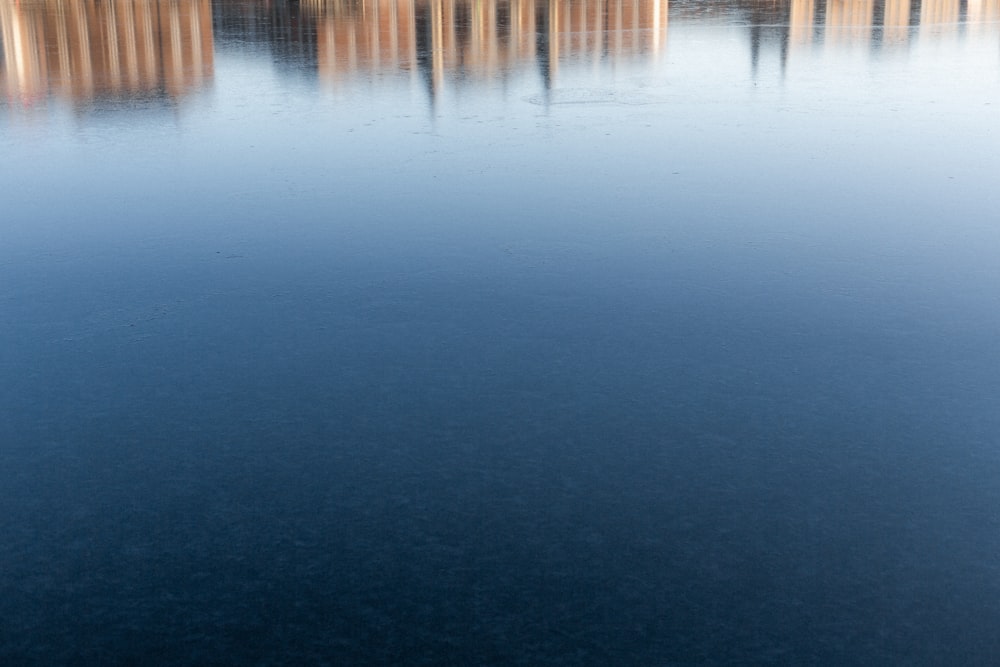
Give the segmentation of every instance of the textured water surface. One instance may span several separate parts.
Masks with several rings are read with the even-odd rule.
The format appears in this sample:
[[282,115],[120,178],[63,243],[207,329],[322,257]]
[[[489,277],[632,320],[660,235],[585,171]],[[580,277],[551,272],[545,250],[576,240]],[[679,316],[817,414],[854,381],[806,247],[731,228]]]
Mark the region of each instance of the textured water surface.
[[0,663],[13,665],[256,664],[980,664],[1000,662],[1000,239],[996,177],[1000,170],[1000,7],[995,0],[702,2],[553,0],[333,2],[0,0]]

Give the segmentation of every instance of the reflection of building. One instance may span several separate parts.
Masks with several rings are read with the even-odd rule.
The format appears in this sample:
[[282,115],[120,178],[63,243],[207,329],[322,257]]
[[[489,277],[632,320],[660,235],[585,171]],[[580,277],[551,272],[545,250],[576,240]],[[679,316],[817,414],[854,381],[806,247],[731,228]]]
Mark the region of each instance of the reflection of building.
[[328,80],[336,80],[351,72],[357,71],[389,69],[396,70],[416,62],[416,16],[414,1],[377,0],[356,13],[348,2],[331,5],[314,1],[306,4],[314,14],[319,13],[316,31],[318,69],[321,77]]
[[839,49],[850,44],[866,45],[870,43],[872,35],[875,5],[874,0],[827,0],[826,9],[824,39],[826,44]]
[[967,0],[966,11],[966,21],[972,29],[985,29],[992,24],[994,26],[1000,22],[1000,0]]
[[910,27],[913,20],[911,5],[911,0],[885,0],[882,16],[882,41],[887,44],[904,42],[908,39]]
[[[824,44],[832,50],[839,51],[860,47],[874,49],[908,42],[917,35],[930,36],[962,29],[975,29],[1000,22],[1000,0],[723,0],[718,3],[736,8],[748,17],[751,46],[751,63],[755,71],[760,52],[765,46],[779,51],[783,72],[791,51],[816,44]],[[683,21],[680,16],[673,16],[673,22]]]
[[[54,94],[74,100],[141,95],[178,97],[212,77],[213,49],[267,47],[276,64],[292,72],[333,82],[359,75],[421,77],[434,95],[446,82],[495,81],[533,69],[550,88],[567,68],[639,58],[656,58],[666,44],[669,0],[223,0],[0,0],[0,95],[27,103]],[[756,74],[759,59],[775,53],[780,59],[782,72],[794,52],[824,44],[835,50],[858,47],[874,49],[952,30],[990,30],[1000,21],[1000,0],[703,0],[670,6],[670,22],[744,24],[750,41],[751,66]]]
[[922,0],[920,4],[920,22],[922,26],[928,26],[928,24],[941,24],[952,25],[958,22],[960,14],[960,0]]
[[916,34],[913,30],[919,26],[920,34],[937,34],[954,30],[961,25],[974,29],[1000,21],[1000,0],[774,0],[744,0],[755,19],[762,20],[759,9],[766,4],[776,25],[785,25],[785,19],[780,13],[785,5],[790,7],[787,39],[792,44],[806,44],[821,38],[826,43],[838,49],[848,46],[879,46],[907,42]]
[[30,103],[51,93],[76,101],[141,94],[162,95],[175,98],[200,85],[213,74],[213,42],[210,0],[0,0],[3,58],[0,74],[0,89],[8,98]]
[[[656,57],[665,45],[668,25],[668,0],[298,0],[228,0],[214,5],[217,42],[223,44],[268,43],[278,64],[294,64],[296,72],[315,73],[323,80],[336,83],[357,76],[420,76],[434,95],[447,80],[456,83],[499,80],[536,67],[546,86],[554,86],[561,69],[617,60]],[[1000,0],[701,0],[670,5],[670,24],[713,23],[745,25],[750,40],[752,69],[770,52],[778,54],[783,72],[793,52],[825,45],[832,50],[875,49],[911,42],[925,27],[938,34],[942,27],[996,21]]]
[[813,39],[816,16],[816,0],[791,0],[788,24],[789,24],[789,42],[796,45],[810,43]]
[[317,57],[320,75],[329,80],[341,79],[362,71],[404,70],[416,67],[423,71],[433,92],[440,87],[446,73],[461,78],[488,78],[538,64],[550,83],[562,60],[609,59],[654,56],[664,43],[667,23],[667,0],[439,0],[303,0],[302,7],[317,21]]

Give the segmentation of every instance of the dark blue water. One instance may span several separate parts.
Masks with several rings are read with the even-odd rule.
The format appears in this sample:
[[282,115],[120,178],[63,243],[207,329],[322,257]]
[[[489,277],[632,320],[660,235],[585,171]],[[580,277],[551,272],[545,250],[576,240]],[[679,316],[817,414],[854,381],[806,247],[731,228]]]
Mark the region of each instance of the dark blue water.
[[[5,665],[339,664],[528,665],[808,664],[997,664],[1000,654],[1000,409],[1000,141],[1000,6],[994,1],[844,4],[722,2],[380,3],[372,15],[340,3],[172,2],[50,5],[0,0],[4,60],[0,64],[0,662]],[[91,22],[85,49],[59,49],[83,35],[75,11]],[[155,49],[144,50],[132,25],[151,27]]]

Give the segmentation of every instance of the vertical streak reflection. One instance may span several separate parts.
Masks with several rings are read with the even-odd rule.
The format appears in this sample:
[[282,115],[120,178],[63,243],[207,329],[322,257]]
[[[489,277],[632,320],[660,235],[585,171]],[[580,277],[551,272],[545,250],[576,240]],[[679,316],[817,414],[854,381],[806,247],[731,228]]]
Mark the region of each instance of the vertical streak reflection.
[[427,0],[377,0],[367,12],[351,0],[303,0],[303,8],[317,23],[319,72],[325,81],[340,81],[359,73],[415,66],[427,69],[425,76],[432,94],[440,91],[447,77],[493,79],[518,69],[537,64],[547,85],[555,83],[562,60],[593,63],[621,58],[654,58],[665,43],[669,0]]
[[0,31],[3,43],[3,68],[0,72],[0,94],[27,107],[41,104],[51,93],[78,104],[100,97],[134,96],[139,94],[177,98],[204,85],[212,77],[214,53],[211,0],[25,0],[18,2],[0,0]]

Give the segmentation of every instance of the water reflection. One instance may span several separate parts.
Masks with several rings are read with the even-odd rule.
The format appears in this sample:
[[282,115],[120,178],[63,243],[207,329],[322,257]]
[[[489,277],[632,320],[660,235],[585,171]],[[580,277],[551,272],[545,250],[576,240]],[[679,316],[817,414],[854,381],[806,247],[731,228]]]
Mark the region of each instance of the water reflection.
[[346,3],[315,0],[310,4],[319,26],[317,43],[320,74],[332,78],[363,68],[371,69],[402,62],[418,62],[435,89],[440,86],[446,72],[487,79],[536,62],[551,86],[561,59],[592,60],[656,56],[665,36],[668,12],[666,0],[625,0],[546,2],[535,0],[471,3],[449,0],[432,0],[422,3],[385,1],[374,5],[372,13],[348,16],[339,10]]
[[818,46],[837,51],[880,48],[967,30],[989,30],[1000,18],[1000,0],[715,0],[708,2],[645,0],[309,0],[294,2],[182,0],[115,0],[109,3],[92,0],[0,0],[3,56],[0,90],[6,98],[24,106],[37,105],[51,94],[77,102],[106,97],[153,95],[176,100],[212,79],[214,48],[267,48],[277,65],[310,74],[330,85],[377,76],[420,77],[434,97],[449,80],[456,85],[501,80],[522,72],[537,72],[545,89],[556,85],[561,69],[624,61],[652,62],[663,59],[670,25],[736,25],[747,31],[751,69],[756,72],[762,51],[779,51],[782,73],[792,53],[806,53]]
[[867,49],[874,53],[888,46],[903,46],[919,38],[933,39],[973,26],[987,28],[1000,20],[1000,2],[992,0],[791,0],[737,3],[745,21],[749,23],[752,67],[756,70],[762,47],[777,45],[781,55],[781,66],[784,70],[792,53],[808,53],[809,49],[820,45],[831,51],[846,51]]
[[8,99],[28,107],[42,104],[50,94],[77,104],[97,99],[146,96],[169,99],[179,98],[200,87],[212,77],[214,50],[210,0],[114,0],[107,2],[92,0],[43,0],[19,2],[0,1],[0,23],[3,59],[0,71],[0,89]]
[[[139,664],[149,655],[166,664],[994,664],[1000,652],[1000,309],[996,112],[999,105],[997,2],[664,0],[382,0],[375,2],[3,0],[0,106],[0,480],[0,665]],[[36,123],[5,122],[22,103],[45,109]],[[60,113],[64,107],[124,110],[87,116]]]

